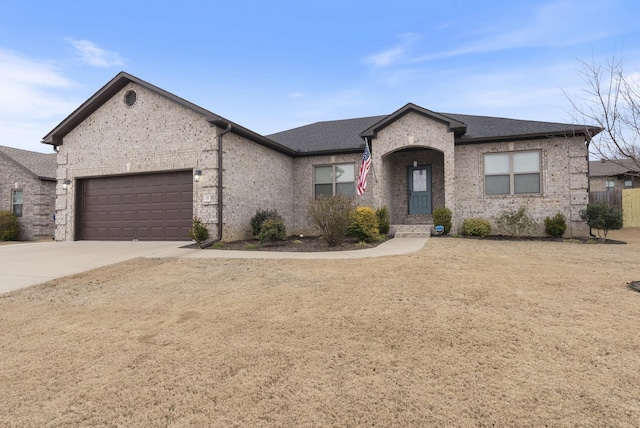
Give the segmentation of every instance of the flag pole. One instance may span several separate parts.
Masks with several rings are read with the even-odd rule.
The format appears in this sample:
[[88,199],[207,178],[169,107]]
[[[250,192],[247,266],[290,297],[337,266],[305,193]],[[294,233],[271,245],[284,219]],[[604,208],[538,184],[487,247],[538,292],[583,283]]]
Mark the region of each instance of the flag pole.
[[[374,166],[373,159],[372,160],[371,165],[371,169],[373,173],[374,177],[374,179],[376,182],[377,184],[377,178]],[[365,143],[368,147],[368,137],[365,137]],[[371,154],[371,148],[369,145],[369,150]]]

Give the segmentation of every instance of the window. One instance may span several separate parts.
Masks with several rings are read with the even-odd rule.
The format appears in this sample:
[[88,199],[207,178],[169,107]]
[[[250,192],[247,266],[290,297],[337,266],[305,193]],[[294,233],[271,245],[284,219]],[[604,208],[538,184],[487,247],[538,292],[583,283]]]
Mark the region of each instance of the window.
[[485,194],[490,195],[531,194],[541,193],[540,156],[540,151],[531,151],[527,152],[521,152],[486,154],[484,156]]
[[615,182],[610,180],[606,180],[605,183],[605,187],[607,191],[610,190],[614,190],[615,188]]
[[624,188],[627,189],[631,189],[633,186],[633,181],[631,180],[625,180],[624,184]]
[[323,166],[316,166],[314,169],[314,195],[316,198],[322,195],[331,196],[341,194],[350,197],[355,197],[355,168],[353,163],[348,163],[344,164],[338,164]]
[[12,193],[12,213],[18,217],[22,217],[23,211],[23,191],[21,190],[13,190]]

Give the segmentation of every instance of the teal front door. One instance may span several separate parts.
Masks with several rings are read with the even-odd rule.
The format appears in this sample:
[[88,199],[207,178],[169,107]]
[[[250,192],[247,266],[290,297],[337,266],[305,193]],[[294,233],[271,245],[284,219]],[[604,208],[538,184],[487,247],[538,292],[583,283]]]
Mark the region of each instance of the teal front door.
[[408,181],[408,188],[409,214],[432,214],[431,197],[431,166],[418,166],[409,168]]

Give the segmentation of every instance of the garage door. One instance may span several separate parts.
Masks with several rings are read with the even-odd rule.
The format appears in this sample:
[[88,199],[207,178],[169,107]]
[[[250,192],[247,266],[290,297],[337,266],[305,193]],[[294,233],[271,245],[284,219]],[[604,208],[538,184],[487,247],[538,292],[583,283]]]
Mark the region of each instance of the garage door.
[[79,200],[81,223],[78,230],[80,239],[87,240],[188,240],[193,216],[193,180],[191,171],[94,178],[79,180]]

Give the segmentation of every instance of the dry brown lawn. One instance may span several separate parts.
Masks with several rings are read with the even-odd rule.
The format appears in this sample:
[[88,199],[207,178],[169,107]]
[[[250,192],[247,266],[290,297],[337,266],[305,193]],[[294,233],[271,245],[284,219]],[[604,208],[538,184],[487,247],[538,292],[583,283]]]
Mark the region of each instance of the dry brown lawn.
[[0,426],[398,426],[600,426],[637,427],[640,423],[640,293],[630,290],[626,283],[640,279],[640,228],[613,233],[611,237],[628,241],[627,246],[547,242],[516,242],[434,238],[418,253],[395,257],[354,260],[137,259],[0,296]]

